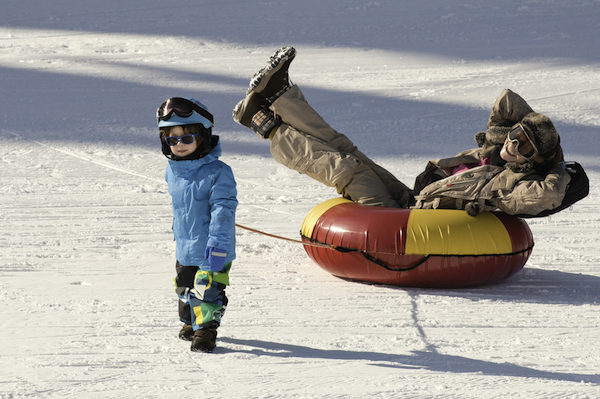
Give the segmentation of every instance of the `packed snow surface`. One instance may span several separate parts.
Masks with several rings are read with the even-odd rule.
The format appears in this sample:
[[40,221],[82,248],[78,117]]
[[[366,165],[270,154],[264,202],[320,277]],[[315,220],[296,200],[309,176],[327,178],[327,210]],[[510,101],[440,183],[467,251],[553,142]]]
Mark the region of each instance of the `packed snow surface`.
[[[600,277],[599,134],[600,66],[597,39],[600,28],[600,0],[440,0],[413,2],[389,0],[161,1],[5,0],[0,15],[0,223],[0,398],[590,398],[600,398]],[[178,341],[177,299],[172,288],[175,261],[171,225],[172,216],[155,118],[155,107],[172,95],[198,98],[213,112],[224,151],[222,159],[233,168],[239,188],[237,224],[296,240],[304,216],[314,206],[337,195],[335,191],[276,163],[269,154],[269,142],[231,120],[231,109],[244,96],[250,78],[281,45],[295,46],[299,53],[289,72],[311,103],[333,127],[349,136],[361,150],[411,186],[428,159],[450,156],[475,145],[473,134],[485,129],[491,105],[505,87],[522,95],[536,111],[550,115],[560,133],[566,159],[580,161],[591,179],[591,192],[587,199],[552,217],[528,220],[536,245],[524,270],[502,284],[459,290],[405,288],[350,282],[329,275],[308,258],[302,245],[237,229],[238,257],[233,266],[227,313],[219,330],[218,348],[211,354],[191,353],[188,342]]]

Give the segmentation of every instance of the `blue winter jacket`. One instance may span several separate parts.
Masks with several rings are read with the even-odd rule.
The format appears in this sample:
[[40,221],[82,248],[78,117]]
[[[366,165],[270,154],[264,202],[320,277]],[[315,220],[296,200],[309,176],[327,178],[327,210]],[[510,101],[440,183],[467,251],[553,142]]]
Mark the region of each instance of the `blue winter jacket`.
[[238,202],[236,198],[237,193],[235,180],[231,168],[218,159],[221,154],[220,142],[212,149],[210,153],[202,158],[195,160],[174,161],[170,159],[166,172],[166,179],[171,196],[174,217],[173,224],[173,230],[176,243],[176,258],[182,266],[199,266],[203,270],[210,270],[208,260],[204,257],[206,246],[227,250],[225,264],[235,260],[235,212]]

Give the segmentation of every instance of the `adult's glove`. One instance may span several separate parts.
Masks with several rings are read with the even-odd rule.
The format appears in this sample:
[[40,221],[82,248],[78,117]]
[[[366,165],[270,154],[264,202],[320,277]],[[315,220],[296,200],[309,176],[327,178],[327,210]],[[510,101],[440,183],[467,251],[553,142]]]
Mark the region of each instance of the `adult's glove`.
[[225,259],[227,254],[226,250],[224,250],[211,246],[207,246],[205,252],[205,258],[207,258],[209,262],[209,266],[212,272],[220,272],[223,268],[225,264]]
[[469,202],[471,203],[467,203],[465,209],[468,215],[475,217],[476,216],[481,212],[481,208],[479,204],[476,202]]

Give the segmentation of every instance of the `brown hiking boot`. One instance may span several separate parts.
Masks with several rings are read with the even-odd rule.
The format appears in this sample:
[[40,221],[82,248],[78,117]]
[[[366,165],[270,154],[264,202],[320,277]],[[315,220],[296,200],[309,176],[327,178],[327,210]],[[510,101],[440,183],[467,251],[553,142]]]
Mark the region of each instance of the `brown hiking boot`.
[[249,94],[234,107],[232,114],[234,121],[242,125],[250,128],[252,119],[254,115],[269,105],[268,101],[263,97],[253,92]]
[[291,86],[288,74],[289,67],[296,55],[296,50],[290,46],[279,48],[267,61],[267,65],[257,72],[251,79],[247,94],[253,92],[273,102],[274,100],[274,95]]
[[192,341],[194,334],[193,327],[188,324],[184,324],[179,332],[179,338],[186,341]]
[[217,330],[215,329],[204,328],[195,331],[193,337],[191,347],[191,351],[196,352],[204,352],[208,353],[212,352],[216,345]]

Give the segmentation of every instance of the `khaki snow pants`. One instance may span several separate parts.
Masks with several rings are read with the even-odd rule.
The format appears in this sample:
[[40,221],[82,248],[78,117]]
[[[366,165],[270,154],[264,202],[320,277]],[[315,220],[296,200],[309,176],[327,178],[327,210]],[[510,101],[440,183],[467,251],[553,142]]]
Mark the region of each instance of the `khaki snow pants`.
[[276,161],[289,168],[311,177],[328,186],[337,188],[337,193],[358,203],[378,206],[408,208],[411,197],[410,189],[393,176],[390,172],[375,163],[365,155],[344,135],[336,131],[324,121],[322,117],[307,103],[299,87],[295,84],[271,105],[270,109],[282,119],[282,124],[272,138],[271,153]]

